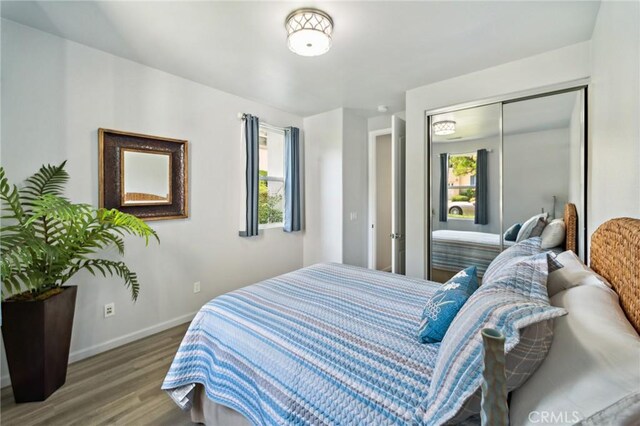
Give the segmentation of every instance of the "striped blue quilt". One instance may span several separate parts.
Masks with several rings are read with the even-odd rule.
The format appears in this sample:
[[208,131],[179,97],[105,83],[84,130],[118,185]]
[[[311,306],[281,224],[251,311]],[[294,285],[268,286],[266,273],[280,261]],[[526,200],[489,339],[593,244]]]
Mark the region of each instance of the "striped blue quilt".
[[432,373],[440,344],[421,344],[416,338],[416,331],[425,302],[438,288],[438,284],[360,268],[336,264],[318,264],[225,294],[212,300],[201,309],[189,327],[162,386],[184,409],[189,407],[189,392],[196,383],[203,384],[209,399],[238,411],[255,424],[372,425],[412,424],[417,408],[427,399]]

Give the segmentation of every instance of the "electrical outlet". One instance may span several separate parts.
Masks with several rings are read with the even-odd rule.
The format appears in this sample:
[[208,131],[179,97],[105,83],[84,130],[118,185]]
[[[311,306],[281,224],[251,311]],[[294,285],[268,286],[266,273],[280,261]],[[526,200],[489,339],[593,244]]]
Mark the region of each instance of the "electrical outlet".
[[199,293],[201,290],[201,285],[200,281],[193,283],[193,292],[195,293]]
[[104,305],[104,316],[105,318],[110,317],[115,315],[115,305],[113,302]]
[[350,220],[352,221],[356,221],[358,217],[358,216],[357,212],[351,212],[350,215]]

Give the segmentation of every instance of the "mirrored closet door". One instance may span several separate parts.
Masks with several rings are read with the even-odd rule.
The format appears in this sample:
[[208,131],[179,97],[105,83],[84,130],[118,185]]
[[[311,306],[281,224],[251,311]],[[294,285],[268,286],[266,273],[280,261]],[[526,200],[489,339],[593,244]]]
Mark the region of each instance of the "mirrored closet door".
[[[562,220],[566,203],[573,203],[577,208],[580,228],[575,230],[579,236],[585,229],[585,172],[584,163],[585,141],[584,115],[585,103],[584,89],[580,88],[557,93],[537,95],[521,99],[507,100],[471,108],[453,108],[427,116],[428,153],[429,169],[428,179],[430,216],[428,227],[428,278],[443,283],[461,270],[475,265],[480,279],[491,261],[503,250],[521,240],[532,237],[554,219]],[[564,242],[553,241],[550,249],[564,251]],[[584,257],[584,246],[575,249]],[[543,218],[540,226],[536,227],[539,218]]]
[[[521,228],[533,217],[538,216],[548,223],[554,220],[562,220],[566,203],[571,203],[576,206],[578,218],[584,219],[584,125],[583,119],[584,103],[583,90],[579,90],[505,103],[503,107],[503,226],[502,231],[505,235],[504,248],[516,243],[517,233],[506,231]],[[579,239],[578,251],[582,257],[584,253],[584,239]],[[543,247],[559,250],[563,247],[561,242],[551,247]],[[579,223],[584,226],[584,220]]]
[[[500,164],[499,155],[501,143],[500,121],[501,117],[501,104],[493,104],[430,116],[431,137],[431,208],[432,277],[434,281],[444,282],[464,267],[479,264],[486,265],[501,252],[500,231]],[[492,249],[477,250],[478,245]]]

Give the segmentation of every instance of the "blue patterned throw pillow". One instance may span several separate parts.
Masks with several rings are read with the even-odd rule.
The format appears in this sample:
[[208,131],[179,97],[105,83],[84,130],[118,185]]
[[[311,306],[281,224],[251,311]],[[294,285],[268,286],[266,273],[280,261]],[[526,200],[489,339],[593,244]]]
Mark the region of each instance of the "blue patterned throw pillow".
[[448,328],[461,308],[474,291],[478,289],[477,268],[473,266],[463,270],[458,273],[448,281],[428,300],[422,315],[422,318],[418,332],[418,339],[424,343],[433,343],[442,341]]

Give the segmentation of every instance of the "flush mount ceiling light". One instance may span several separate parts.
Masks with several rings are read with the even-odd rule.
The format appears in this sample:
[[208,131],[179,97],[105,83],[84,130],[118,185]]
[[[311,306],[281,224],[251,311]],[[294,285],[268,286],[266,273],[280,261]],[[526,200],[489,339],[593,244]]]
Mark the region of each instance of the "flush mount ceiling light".
[[302,56],[316,56],[324,54],[330,49],[332,41],[331,37],[333,29],[333,22],[330,16],[324,12],[317,9],[304,8],[293,11],[286,19],[285,24],[289,49],[295,53]]
[[456,122],[451,120],[444,120],[442,121],[434,122],[432,126],[435,134],[439,136],[447,135],[455,133],[456,129]]

